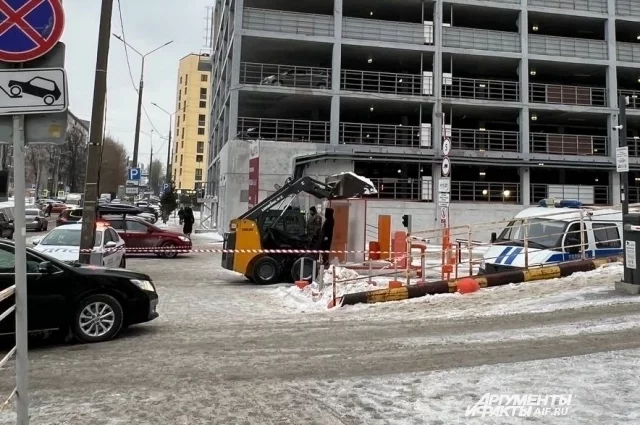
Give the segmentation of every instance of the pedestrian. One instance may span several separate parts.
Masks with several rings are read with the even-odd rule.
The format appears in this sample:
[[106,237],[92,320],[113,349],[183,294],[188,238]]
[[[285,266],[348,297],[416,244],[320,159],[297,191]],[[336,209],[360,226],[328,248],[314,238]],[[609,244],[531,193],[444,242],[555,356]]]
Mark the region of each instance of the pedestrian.
[[183,207],[180,207],[179,212],[178,210],[179,223],[181,226],[184,222],[185,211]]
[[307,237],[309,238],[310,242],[310,246],[315,247],[319,238],[321,230],[322,224],[322,218],[317,214],[317,210],[315,206],[311,206],[306,228]]
[[46,208],[46,217],[50,217],[53,207],[52,203],[48,203],[47,207]]
[[183,233],[189,238],[191,234],[193,229],[193,225],[195,221],[195,219],[193,211],[188,205],[184,210],[183,216],[184,215],[183,221],[184,221],[183,229]]
[[[325,211],[325,220],[322,226],[320,234],[321,239],[320,244],[320,251],[331,251],[334,227],[334,210],[331,208],[327,208]],[[329,252],[322,252],[322,261],[325,266],[329,265]]]

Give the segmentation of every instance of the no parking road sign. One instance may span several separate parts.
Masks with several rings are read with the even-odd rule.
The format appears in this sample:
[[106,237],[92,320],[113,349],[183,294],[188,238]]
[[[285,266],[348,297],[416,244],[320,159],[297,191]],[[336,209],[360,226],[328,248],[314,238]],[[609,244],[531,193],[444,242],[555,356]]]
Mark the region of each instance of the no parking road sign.
[[64,28],[64,11],[60,0],[0,0],[0,62],[26,62],[42,56],[49,52],[60,39]]

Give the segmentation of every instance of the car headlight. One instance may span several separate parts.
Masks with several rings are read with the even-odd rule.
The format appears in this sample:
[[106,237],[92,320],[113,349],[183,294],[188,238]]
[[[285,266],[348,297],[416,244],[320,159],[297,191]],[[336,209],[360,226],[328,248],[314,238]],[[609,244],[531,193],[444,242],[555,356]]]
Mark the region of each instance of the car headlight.
[[179,236],[179,239],[184,242],[189,242],[190,240],[190,239],[184,236]]
[[141,289],[145,291],[151,292],[155,292],[155,288],[151,282],[147,280],[145,280],[131,279],[130,281]]

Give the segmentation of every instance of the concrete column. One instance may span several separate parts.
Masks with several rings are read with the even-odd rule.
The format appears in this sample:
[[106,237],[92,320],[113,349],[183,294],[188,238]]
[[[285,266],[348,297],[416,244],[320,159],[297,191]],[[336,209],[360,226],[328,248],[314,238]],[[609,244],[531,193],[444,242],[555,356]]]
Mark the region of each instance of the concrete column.
[[[611,1],[608,4],[608,17],[605,23],[605,37],[607,42],[608,54],[608,64],[606,72],[607,80],[607,97],[608,105],[613,108],[618,108],[617,62],[616,39],[615,21],[616,13],[615,2]],[[609,154],[615,163],[616,148],[619,146],[619,131],[613,128],[618,124],[618,114],[615,112],[609,115],[607,121],[607,132],[609,139]],[[615,170],[610,172],[609,183],[609,200],[614,205],[619,205],[621,202],[621,193],[620,176]],[[626,128],[621,131],[627,131]]]
[[609,197],[609,201],[611,205],[621,205],[621,183],[620,174],[614,170],[609,173],[609,186],[610,190]]
[[229,130],[228,139],[235,139],[238,133],[238,121],[239,85],[241,62],[242,29],[243,23],[244,0],[235,0],[235,11],[233,16],[234,22],[234,37],[231,52],[231,87],[230,87],[228,125]]
[[341,71],[341,50],[343,12],[343,0],[334,0],[334,40],[332,58],[332,79],[331,90],[332,92],[331,107],[330,144],[335,145],[339,144],[340,112],[340,93]]
[[521,10],[518,22],[520,33],[520,37],[522,56],[519,68],[520,100],[524,105],[520,112],[520,120],[519,124],[520,130],[520,151],[523,155],[525,160],[529,160],[530,146],[530,133],[529,129],[530,121],[529,96],[529,78],[530,72],[528,60],[528,40],[529,32],[528,27],[527,0],[521,0]]
[[531,190],[530,167],[523,167],[519,169],[520,175],[520,203],[524,206],[529,206],[531,203]]
[[[442,65],[443,59],[442,55],[443,19],[443,0],[436,0],[434,7],[434,16],[433,20],[434,32],[434,44],[435,50],[433,62],[433,94],[435,98],[435,104],[433,108],[432,121],[432,145],[438,157],[441,152],[443,119],[442,110],[442,97],[443,69]],[[439,216],[438,189],[438,181],[441,175],[441,164],[439,160],[433,167],[433,197],[435,208],[434,219],[437,227],[440,227]]]

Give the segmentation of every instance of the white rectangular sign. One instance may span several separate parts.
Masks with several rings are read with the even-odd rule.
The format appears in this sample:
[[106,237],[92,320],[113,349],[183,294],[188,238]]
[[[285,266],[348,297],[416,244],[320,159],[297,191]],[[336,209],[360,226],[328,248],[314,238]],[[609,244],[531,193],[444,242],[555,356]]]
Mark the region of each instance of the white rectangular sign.
[[139,186],[140,180],[127,180],[126,183],[127,186]]
[[441,177],[438,182],[438,192],[441,193],[450,193],[450,188],[451,184],[450,179],[451,178]]
[[636,260],[636,242],[627,240],[625,243],[625,264],[627,268],[632,269],[637,269]]
[[438,196],[438,204],[441,206],[448,206],[450,202],[450,194],[448,193],[439,193]]
[[61,68],[44,68],[40,69],[6,69],[0,70],[0,115],[58,113],[66,111],[68,106],[67,80],[65,70]]
[[620,173],[623,172],[629,172],[629,154],[628,147],[616,147],[616,171]]
[[136,186],[134,187],[126,187],[125,192],[128,195],[137,195],[138,193],[138,189],[140,189]]

